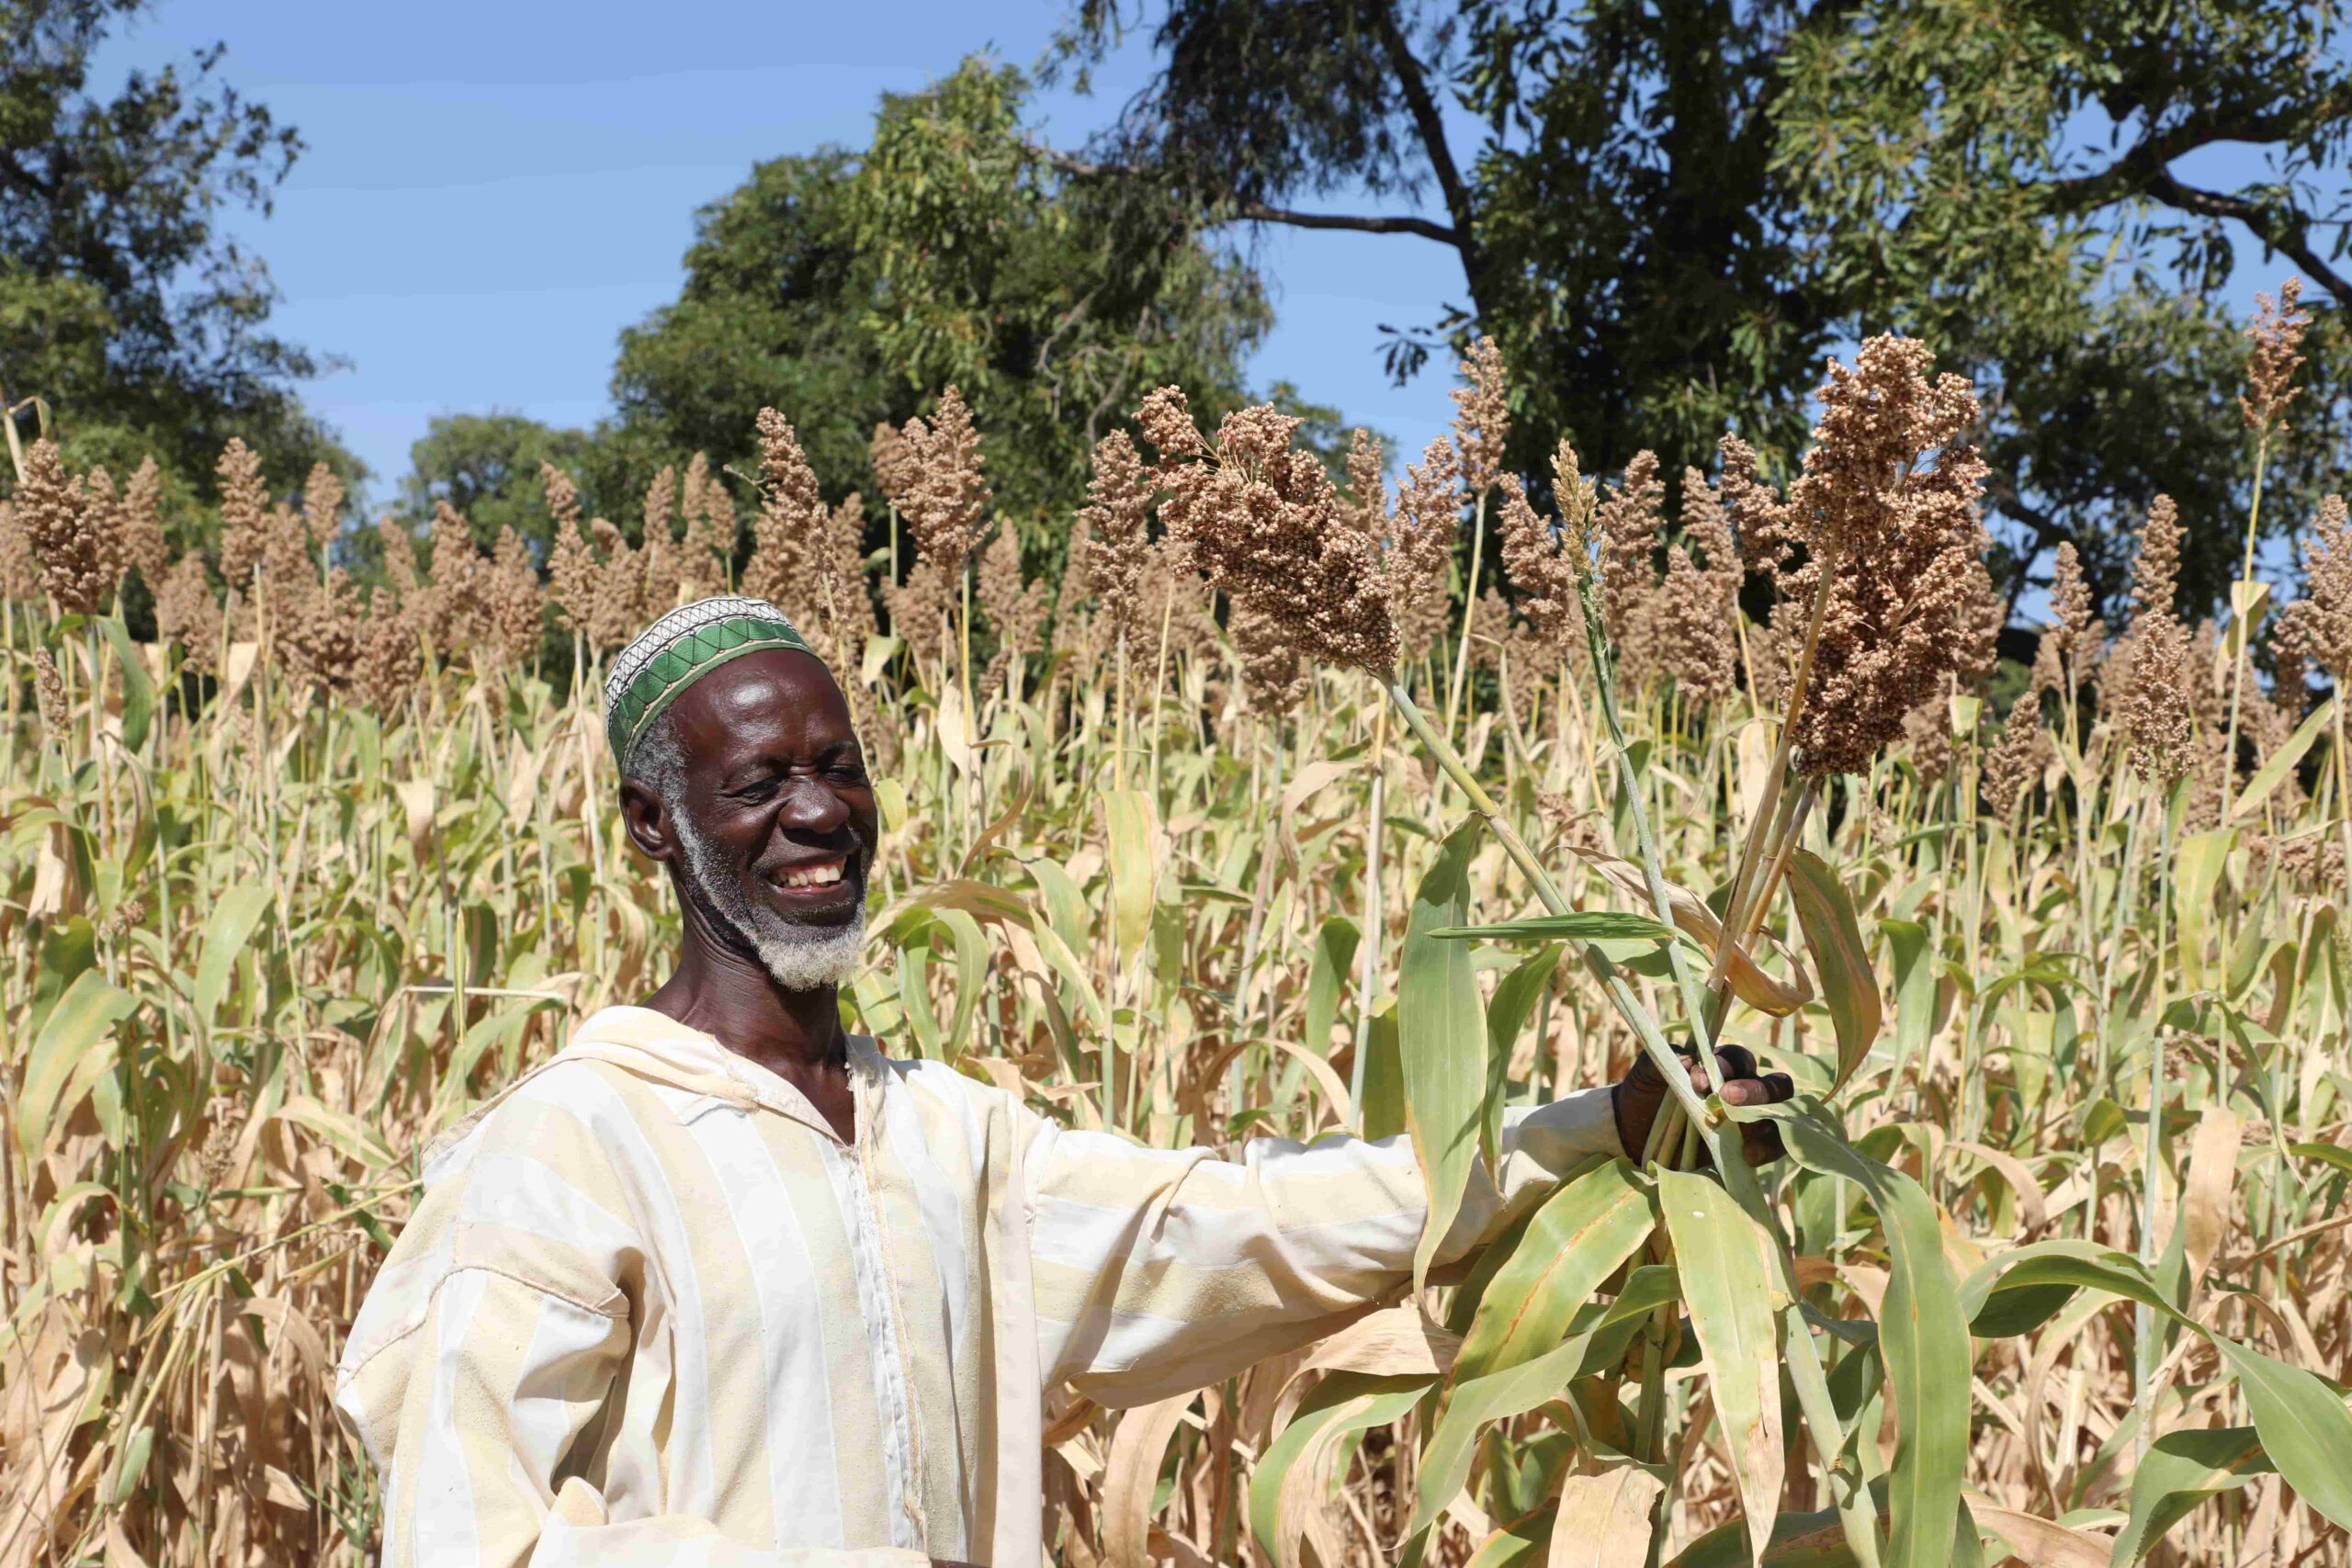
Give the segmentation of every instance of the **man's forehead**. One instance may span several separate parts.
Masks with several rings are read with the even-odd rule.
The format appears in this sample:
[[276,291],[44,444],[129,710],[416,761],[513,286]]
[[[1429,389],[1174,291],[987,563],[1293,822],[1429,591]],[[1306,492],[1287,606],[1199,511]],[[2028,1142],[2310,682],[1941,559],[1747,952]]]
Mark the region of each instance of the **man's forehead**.
[[716,668],[694,682],[673,703],[674,718],[683,729],[763,733],[829,728],[846,726],[847,705],[829,670],[811,654],[786,650],[763,650]]

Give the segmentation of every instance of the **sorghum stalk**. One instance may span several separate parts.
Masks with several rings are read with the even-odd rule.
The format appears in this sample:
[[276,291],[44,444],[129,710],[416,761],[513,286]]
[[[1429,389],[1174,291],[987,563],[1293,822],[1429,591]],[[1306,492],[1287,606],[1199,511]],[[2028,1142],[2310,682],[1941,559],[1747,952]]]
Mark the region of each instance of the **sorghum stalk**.
[[1467,716],[1462,699],[1466,682],[1471,642],[1470,626],[1477,604],[1488,491],[1482,489],[1476,501],[1470,572],[1464,596],[1457,647],[1449,687],[1446,716],[1446,733],[1453,736],[1457,716]]
[[[1391,681],[1386,689],[1396,711],[1458,788],[1530,882],[1548,913],[1566,915],[1573,910],[1553,877],[1521,839],[1506,815],[1463,762],[1457,751],[1432,726],[1399,681]],[[1634,1030],[1684,1113],[1703,1123],[1711,1120],[1675,1052],[1614,964],[1587,949],[1586,964],[1606,987],[1612,1000]]]
[[[2141,1262],[2153,1269],[2158,1256],[2154,1235],[2160,1184],[2159,1173],[2163,1152],[2164,1081],[2165,1055],[2163,1024],[2168,918],[2173,897],[2167,893],[2157,899],[2157,937],[2150,1011],[2158,1021],[2150,1037],[2147,1118],[2143,1148],[2143,1207],[2138,1250]],[[2139,1420],[2135,1442],[2135,1459],[2144,1463],[2154,1435],[2155,1373],[2163,1348],[2151,1308],[2143,1303],[2134,1305],[2134,1403]],[[2162,829],[2161,864],[2171,864],[2176,831],[2175,814],[2166,801]]]
[[1368,806],[1368,828],[1363,915],[1359,943],[1361,961],[1358,981],[1358,1012],[1354,1052],[1351,1059],[1350,1094],[1361,1131],[1372,1010],[1385,917],[1381,886],[1385,831],[1385,798],[1386,706],[1376,705],[1371,757],[1373,773]]
[[[1777,811],[1792,748],[1797,722],[1803,711],[1814,662],[1835,579],[1836,558],[1822,561],[1820,579],[1774,752],[1757,810],[1756,823],[1769,822]],[[1747,914],[1745,895],[1766,840],[1751,827],[1724,910],[1723,932],[1707,982],[1710,996],[1706,1021],[1710,1032],[1719,1026],[1728,1009],[1728,972],[1735,948],[1736,925]]]

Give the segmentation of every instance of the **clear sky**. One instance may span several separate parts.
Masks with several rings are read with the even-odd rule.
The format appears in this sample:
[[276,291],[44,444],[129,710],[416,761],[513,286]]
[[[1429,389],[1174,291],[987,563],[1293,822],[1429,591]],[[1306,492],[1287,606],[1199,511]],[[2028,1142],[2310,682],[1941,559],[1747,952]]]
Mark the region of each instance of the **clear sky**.
[[[227,226],[267,262],[284,298],[275,321],[283,335],[346,362],[305,389],[308,399],[372,468],[371,499],[388,499],[429,418],[443,412],[516,411],[552,423],[587,425],[604,412],[617,332],[676,296],[695,209],[739,185],[753,161],[832,142],[864,146],[877,94],[921,87],[977,50],[1023,66],[1037,60],[1065,10],[1061,0],[905,0],[888,6],[707,0],[664,6],[406,0],[396,6],[262,0],[161,0],[100,59],[101,73],[156,65],[218,39],[229,46],[221,75],[300,130],[310,144],[266,220],[238,212]],[[1397,389],[1378,366],[1379,326],[1428,324],[1464,292],[1453,253],[1420,238],[1268,230],[1255,241],[1279,321],[1250,368],[1259,389],[1283,378],[1413,453],[1452,416],[1442,366]],[[1044,138],[1071,147],[1109,119],[1141,80],[1148,57],[1133,46],[1099,73],[1093,98],[1057,91],[1036,101]],[[2246,177],[2253,157],[2217,148],[2178,167],[2184,176],[2225,186]],[[2246,245],[2232,301],[2241,310],[2288,269]]]
[[[229,45],[222,77],[300,130],[309,144],[266,220],[238,214],[227,226],[266,262],[284,297],[274,321],[283,336],[348,361],[305,389],[308,400],[372,468],[371,498],[388,499],[431,416],[510,409],[555,424],[588,424],[603,413],[618,332],[676,297],[695,209],[741,184],[753,161],[832,142],[865,145],[877,94],[921,87],[977,50],[1024,66],[1037,59],[1063,12],[1057,0],[840,5],[718,3],[556,6],[413,0],[396,6],[163,0],[100,60],[104,71],[160,64],[217,39]],[[1453,253],[1423,239],[1276,231],[1264,235],[1259,254],[1280,319],[1250,370],[1260,389],[1282,378],[1415,450],[1451,418],[1444,375],[1426,374],[1404,390],[1389,387],[1377,360],[1379,325],[1427,323],[1463,291]],[[1046,137],[1071,146],[1108,119],[1142,78],[1140,50],[1099,73],[1094,98],[1057,92],[1038,101]]]

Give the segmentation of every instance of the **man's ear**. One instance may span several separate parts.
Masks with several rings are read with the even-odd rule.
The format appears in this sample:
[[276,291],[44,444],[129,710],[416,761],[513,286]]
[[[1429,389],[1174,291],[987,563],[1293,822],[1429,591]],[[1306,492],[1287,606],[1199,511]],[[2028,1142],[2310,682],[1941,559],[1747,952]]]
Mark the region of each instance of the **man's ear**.
[[623,779],[619,787],[621,809],[628,834],[637,849],[653,862],[667,863],[674,858],[678,843],[671,813],[658,795],[635,779]]

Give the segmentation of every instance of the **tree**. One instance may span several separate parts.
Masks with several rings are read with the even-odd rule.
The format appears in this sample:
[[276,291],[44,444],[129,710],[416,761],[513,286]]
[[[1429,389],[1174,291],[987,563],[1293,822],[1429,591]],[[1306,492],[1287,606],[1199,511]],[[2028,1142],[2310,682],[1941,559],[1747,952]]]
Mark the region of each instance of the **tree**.
[[[2157,490],[2175,491],[2199,527],[2183,569],[2185,598],[2210,604],[2227,578],[2250,465],[2233,401],[2239,348],[2217,299],[2233,261],[2248,247],[2278,252],[2335,299],[2318,332],[2299,481],[2342,439],[2346,283],[2313,236],[2345,232],[2313,191],[2315,175],[2340,164],[2352,102],[2335,14],[2292,0],[2204,0],[2154,9],[2129,0],[1170,0],[1146,9],[1080,0],[1066,58],[1089,62],[1130,28],[1149,26],[1159,65],[1146,88],[1095,146],[1047,155],[1072,175],[1181,191],[1206,221],[1293,224],[1446,244],[1459,256],[1466,299],[1389,344],[1392,368],[1409,376],[1434,347],[1491,332],[1516,367],[1521,467],[1562,433],[1604,472],[1646,446],[1668,466],[1708,463],[1726,426],[1785,461],[1804,434],[1806,396],[1832,348],[1887,325],[1917,333],[1984,387],[2013,593],[2041,548],[2075,538],[2109,600],[2120,590],[2121,540]],[[2227,141],[2256,143],[2277,177],[2233,191],[2193,189],[2175,171],[2183,156]],[[1328,211],[1341,188],[1386,211]]]
[[543,563],[552,544],[553,523],[544,502],[541,463],[570,469],[579,465],[591,442],[586,432],[549,426],[516,413],[494,412],[488,414],[442,414],[431,420],[426,434],[411,446],[411,467],[401,486],[400,515],[417,532],[428,529],[437,503],[446,502],[466,517],[476,542],[485,549],[493,547],[504,528],[511,526]]
[[1193,213],[1149,186],[1072,179],[1030,152],[1018,121],[1027,86],[1020,73],[975,59],[923,92],[884,96],[872,145],[858,154],[836,148],[760,163],[746,184],[700,213],[680,299],[624,334],[613,384],[617,416],[584,459],[593,502],[617,521],[634,525],[628,486],[697,450],[749,472],[752,410],[770,405],[786,413],[829,492],[872,489],[865,454],[874,424],[926,412],[940,387],[956,383],[986,434],[998,510],[1030,525],[1041,550],[1052,553],[1042,520],[1065,517],[1082,499],[1090,448],[1156,385],[1182,382],[1211,413],[1243,400],[1242,361],[1271,321],[1257,279],[1240,262],[1198,240]]
[[153,74],[135,73],[107,99],[90,94],[89,60],[108,29],[139,15],[145,0],[0,0],[0,387],[11,404],[36,395],[47,404],[76,461],[103,461],[126,472],[149,452],[181,480],[205,476],[232,433],[263,453],[266,470],[291,491],[314,459],[327,457],[349,478],[358,469],[302,407],[294,386],[321,368],[317,359],[266,330],[276,295],[261,265],[217,231],[221,209],[237,205],[264,212],[302,147],[299,136],[220,79],[220,45]]

